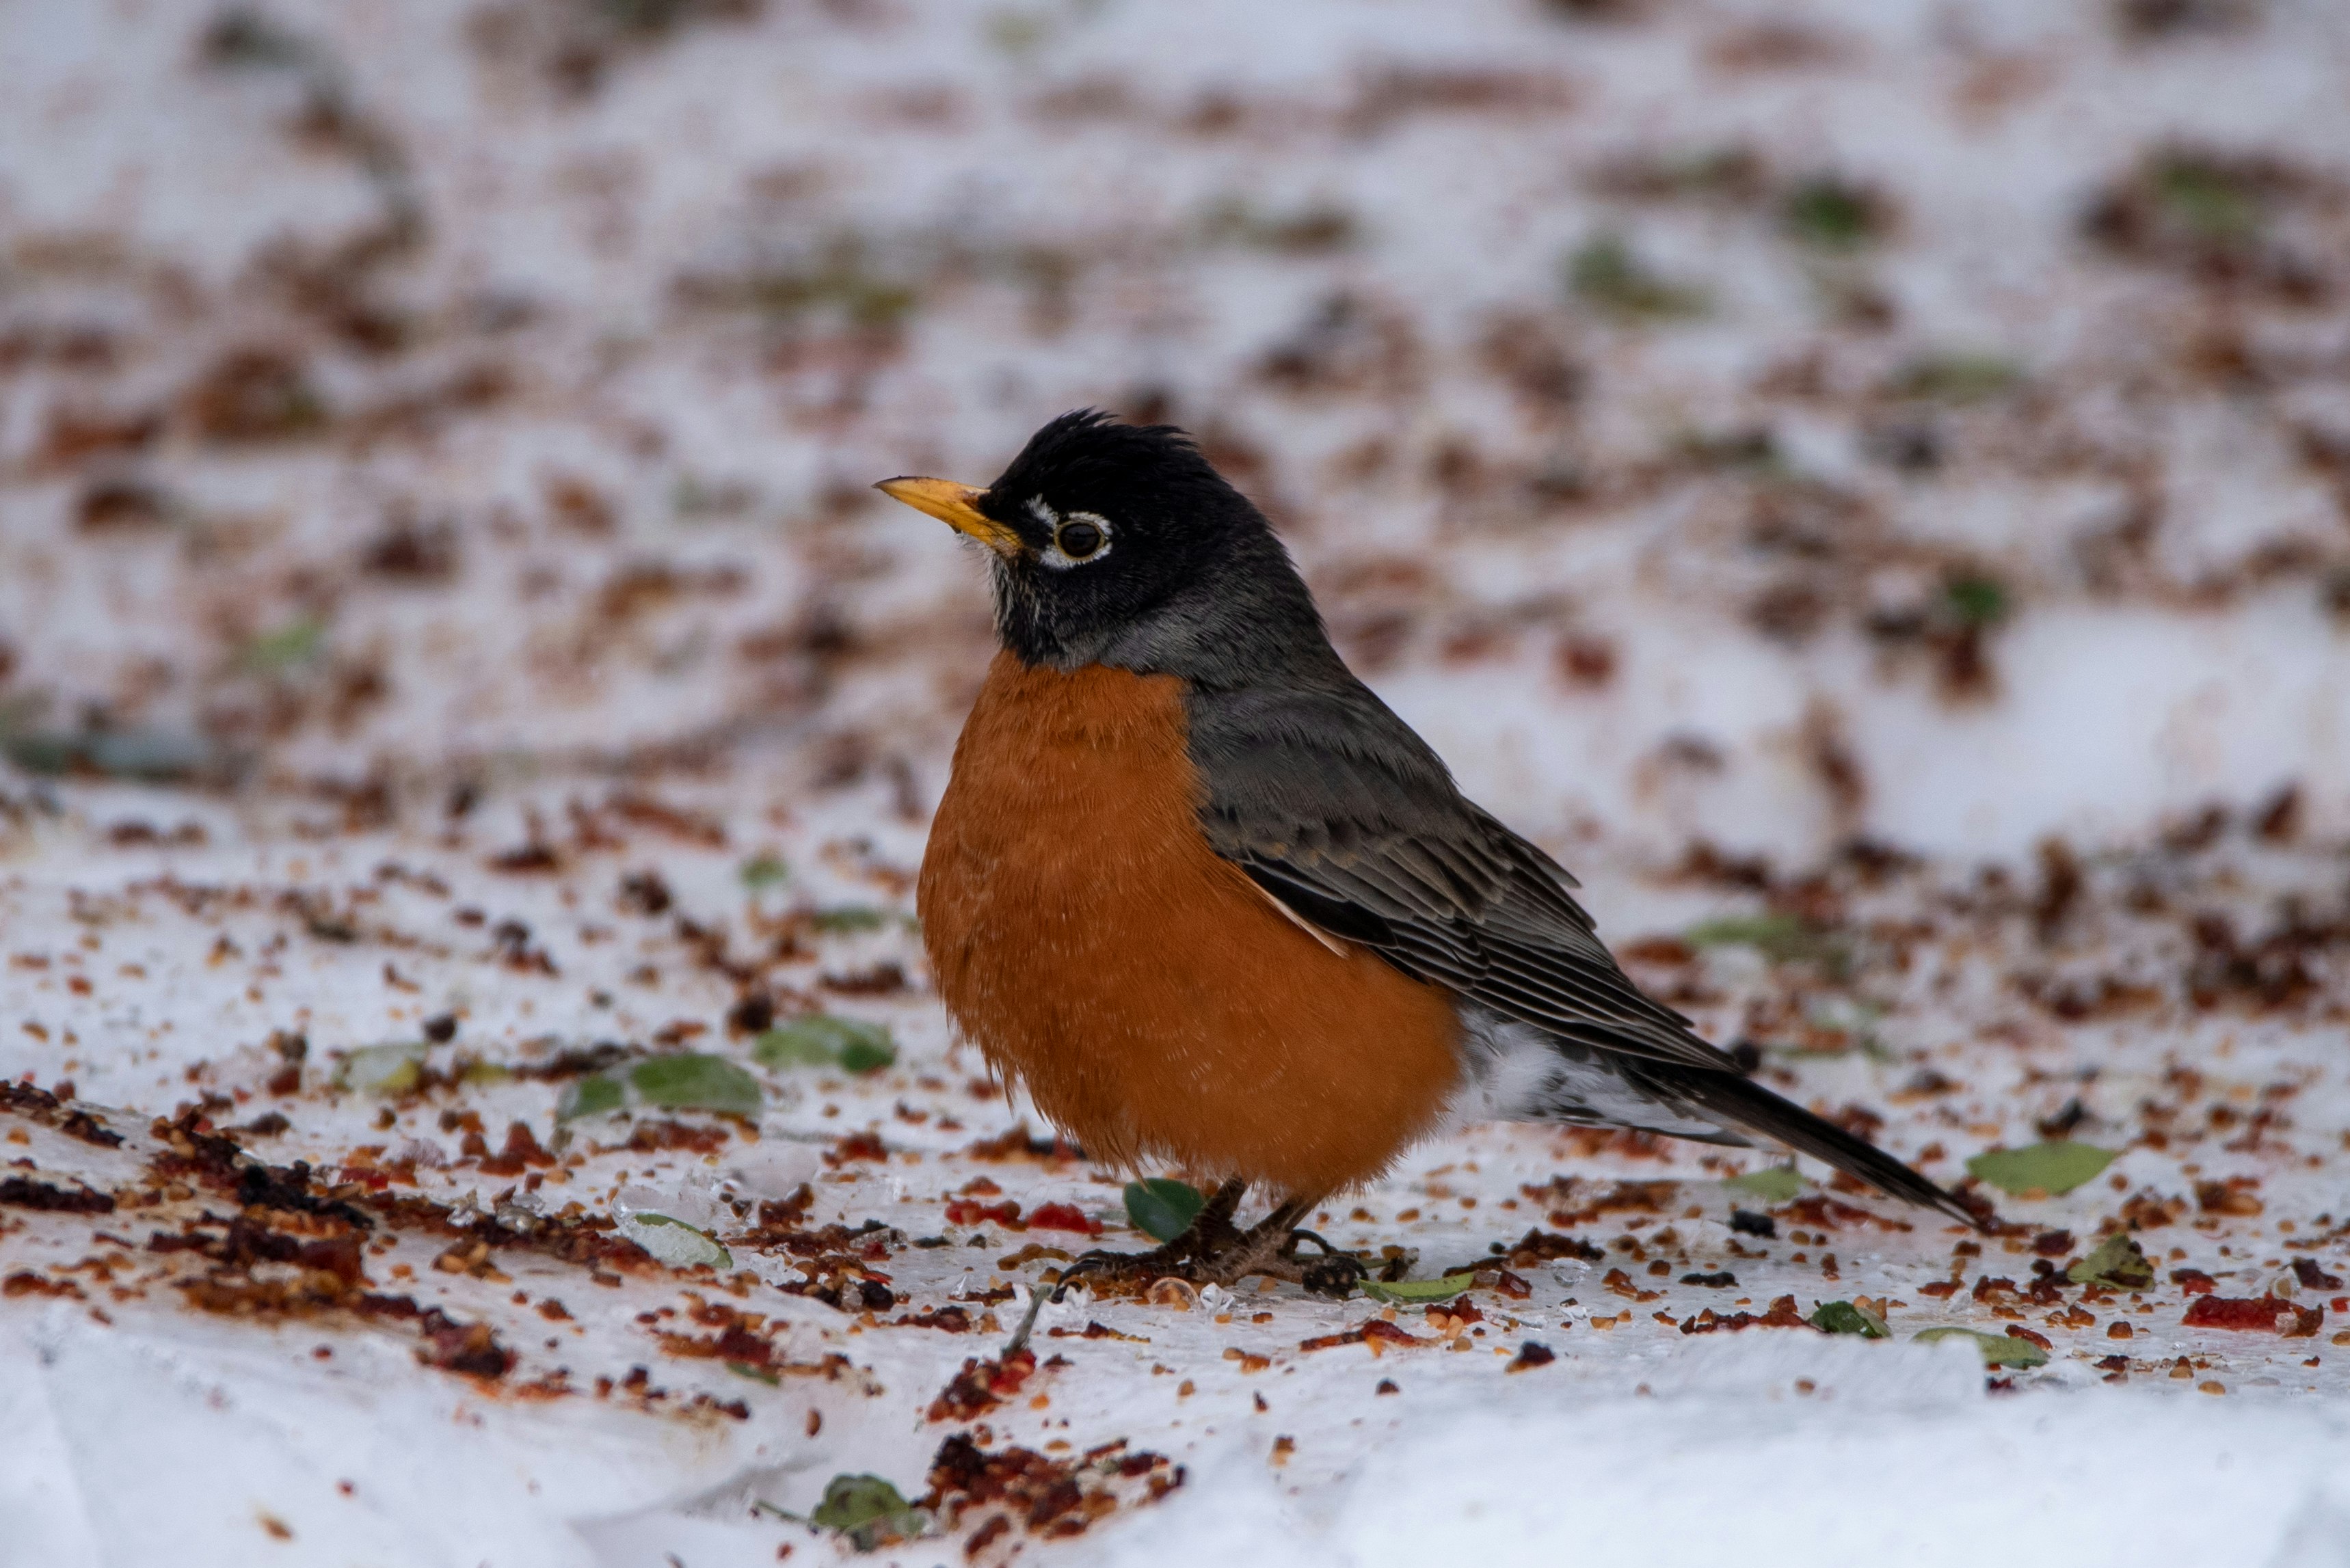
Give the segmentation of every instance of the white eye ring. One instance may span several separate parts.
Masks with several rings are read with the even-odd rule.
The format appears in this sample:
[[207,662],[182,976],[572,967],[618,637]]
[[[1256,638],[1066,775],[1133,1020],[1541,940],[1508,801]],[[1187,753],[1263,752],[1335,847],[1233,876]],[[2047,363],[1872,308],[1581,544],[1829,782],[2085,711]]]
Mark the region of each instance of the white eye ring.
[[[1111,552],[1112,528],[1107,520],[1096,513],[1078,511],[1061,515],[1040,498],[1031,498],[1027,504],[1032,514],[1051,531],[1052,539],[1038,557],[1041,564],[1060,571],[1092,564],[1105,558]],[[1081,556],[1072,556],[1062,550],[1059,541],[1062,531],[1075,523],[1089,525],[1098,533],[1100,543],[1092,552]]]

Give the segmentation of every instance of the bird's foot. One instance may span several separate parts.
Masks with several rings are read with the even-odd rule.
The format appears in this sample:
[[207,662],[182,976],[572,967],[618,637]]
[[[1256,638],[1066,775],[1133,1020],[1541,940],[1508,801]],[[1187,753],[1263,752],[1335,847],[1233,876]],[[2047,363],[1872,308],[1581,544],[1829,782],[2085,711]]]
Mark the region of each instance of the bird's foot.
[[1217,1190],[1184,1231],[1158,1248],[1134,1254],[1097,1249],[1082,1254],[1059,1273],[1054,1290],[1055,1300],[1071,1284],[1082,1282],[1098,1295],[1140,1295],[1160,1279],[1175,1278],[1195,1286],[1216,1282],[1212,1269],[1216,1260],[1245,1242],[1254,1232],[1243,1232],[1231,1221],[1244,1186],[1234,1181]]
[[[1317,1233],[1291,1226],[1284,1216],[1277,1214],[1243,1237],[1242,1244],[1220,1262],[1224,1276],[1216,1282],[1229,1284],[1251,1274],[1297,1283],[1310,1293],[1343,1299],[1373,1271],[1357,1255],[1338,1251]],[[1309,1241],[1317,1251],[1311,1255],[1302,1255],[1301,1247]]]
[[[1252,1276],[1297,1283],[1309,1293],[1344,1299],[1374,1269],[1360,1258],[1336,1250],[1316,1233],[1292,1228],[1287,1216],[1277,1214],[1244,1232],[1226,1223],[1201,1235],[1191,1231],[1166,1245],[1145,1253],[1087,1252],[1061,1273],[1055,1291],[1082,1281],[1101,1294],[1142,1295],[1161,1280],[1175,1279],[1195,1288],[1211,1284],[1229,1288]],[[1303,1255],[1301,1245],[1309,1242],[1318,1251]]]
[[1159,1280],[1175,1279],[1195,1285],[1213,1282],[1207,1268],[1216,1253],[1193,1247],[1190,1231],[1183,1236],[1146,1252],[1127,1253],[1097,1249],[1082,1253],[1059,1273],[1054,1286],[1055,1298],[1070,1285],[1082,1282],[1097,1295],[1140,1295]]

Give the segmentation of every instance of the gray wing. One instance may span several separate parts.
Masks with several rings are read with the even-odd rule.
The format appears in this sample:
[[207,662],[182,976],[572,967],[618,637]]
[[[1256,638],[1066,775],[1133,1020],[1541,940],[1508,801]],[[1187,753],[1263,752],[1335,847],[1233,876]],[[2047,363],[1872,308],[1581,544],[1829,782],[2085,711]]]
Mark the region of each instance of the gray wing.
[[1433,752],[1366,688],[1352,683],[1300,690],[1193,691],[1191,752],[1204,789],[1199,819],[1212,847],[1297,916],[1331,934],[1372,949],[1405,973],[1443,986],[1496,1013],[1598,1049],[1684,1068],[1738,1074],[1733,1061],[1693,1034],[1686,1019],[1639,992],[1598,940],[1592,919],[1569,894],[1575,879],[1548,857],[1463,797]]
[[1640,993],[1598,940],[1591,917],[1571,898],[1572,876],[1460,794],[1435,753],[1366,689],[1348,680],[1292,691],[1192,691],[1191,753],[1203,786],[1199,819],[1213,848],[1311,926],[1369,948],[1404,972],[1447,988],[1492,1013],[1587,1049],[1640,1095],[1782,1141],[1901,1198],[1978,1224],[1967,1206],[1883,1151],[1743,1076],[1731,1059],[1697,1037],[1685,1018]]

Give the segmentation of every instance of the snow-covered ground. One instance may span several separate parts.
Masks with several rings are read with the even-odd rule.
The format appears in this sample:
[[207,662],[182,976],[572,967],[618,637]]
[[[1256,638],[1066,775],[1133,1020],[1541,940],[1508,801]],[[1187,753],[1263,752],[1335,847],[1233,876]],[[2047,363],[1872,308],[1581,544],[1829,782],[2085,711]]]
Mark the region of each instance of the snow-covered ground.
[[[532,0],[231,7],[115,2],[0,10],[0,1563],[712,1563],[849,1554],[800,1522],[837,1474],[880,1474],[933,1516],[884,1561],[1159,1562],[1235,1547],[1350,1565],[1469,1552],[1499,1561],[1970,1562],[1999,1549],[2100,1562],[2350,1562],[2345,1385],[2350,798],[2350,21],[2319,0],[1739,6],[1725,0],[1495,0],[1476,5]],[[909,470],[984,481],[1043,418],[1086,402],[1185,423],[1281,523],[1350,658],[1492,807],[1571,864],[1637,974],[1793,1092],[1953,1183],[1978,1153],[2064,1139],[2116,1158],[2058,1197],[1995,1193],[2004,1233],[1978,1238],[1835,1188],[1773,1189],[1764,1157],[1492,1127],[1431,1144],[1316,1221],[1340,1245],[1405,1250],[1413,1280],[1482,1263],[1468,1294],[1433,1308],[1265,1292],[1046,1306],[1025,1365],[996,1362],[1056,1253],[1129,1245],[1118,1174],[1076,1158],[950,1043],[907,921],[924,824],[989,640],[979,569],[940,528],[865,489]],[[806,1015],[886,1027],[895,1062],[851,1073],[790,1027]],[[2113,1236],[2142,1244],[2144,1283],[2073,1282]],[[1877,1312],[1889,1342],[1803,1326],[1827,1302]],[[1933,1327],[1981,1330],[2035,1366],[1992,1366]]]

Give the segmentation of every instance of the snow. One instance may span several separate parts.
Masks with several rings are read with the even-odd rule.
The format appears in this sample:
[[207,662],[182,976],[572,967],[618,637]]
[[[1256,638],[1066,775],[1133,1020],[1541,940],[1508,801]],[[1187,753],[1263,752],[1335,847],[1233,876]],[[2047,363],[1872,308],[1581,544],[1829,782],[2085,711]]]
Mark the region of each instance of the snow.
[[[1440,1543],[1498,1564],[1631,1560],[1679,1567],[1732,1560],[1776,1564],[1889,1557],[1934,1568],[1979,1562],[1986,1541],[2031,1540],[2032,1550],[2086,1563],[2214,1560],[2282,1565],[2340,1562],[2344,1427],[2335,1411],[2233,1411],[2216,1416],[2145,1396],[2116,1395],[2112,1407],[1983,1402],[1969,1355],[1791,1345],[1693,1360],[1683,1387],[1643,1398],[1615,1391],[1559,1409],[1555,1394],[1515,1386],[1496,1397],[1457,1388],[1409,1411],[1410,1430],[1379,1450],[1309,1518],[1243,1459],[1174,1504],[1153,1534],[1136,1530],[1107,1560],[1138,1563],[1245,1551],[1268,1539],[1284,1539],[1298,1563],[1347,1564],[1405,1561]],[[1806,1374],[1818,1391],[1798,1397],[1791,1387]]]
[[[2076,1563],[2350,1561],[2342,1426],[2345,1264],[2345,24],[2314,0],[2210,7],[2209,28],[2126,36],[2115,6],[1653,4],[278,4],[233,48],[209,4],[124,0],[0,14],[0,1081],[71,1092],[0,1109],[0,1179],[115,1198],[111,1213],[0,1201],[0,1563],[716,1564],[849,1559],[798,1522],[837,1474],[879,1473],[916,1497],[951,1431],[1070,1460],[1119,1439],[1184,1467],[1183,1484],[1061,1538],[1014,1527],[979,1560],[1088,1563],[1271,1552],[1304,1563],[1972,1561],[2021,1549]],[[1042,1124],[951,1042],[907,919],[926,820],[989,644],[981,569],[941,529],[864,488],[907,471],[983,482],[1043,418],[1088,401],[1184,421],[1277,518],[1350,658],[1488,805],[1568,863],[1643,983],[1939,1180],[2055,1127],[2120,1154],[2072,1193],[1999,1198],[2013,1231],[1983,1239],[1815,1183],[1791,1208],[1721,1184],[1767,1158],[1495,1126],[1450,1132],[1314,1220],[1339,1246],[1408,1249],[1422,1279],[1554,1231],[1603,1251],[1513,1262],[1455,1315],[1394,1309],[1412,1345],[1348,1339],[1381,1310],[1252,1285],[1189,1304],[1074,1297],[1041,1310],[1031,1379],[972,1422],[927,1415],[968,1357],[996,1357],[1071,1232],[948,1217],[950,1202],[1072,1205],[1128,1249],[1118,1172],[991,1141]],[[2271,156],[2250,259],[2103,245],[2081,214],[2163,147]],[[182,1110],[370,1209],[356,1297],[269,1307],[303,1272],[221,1238],[240,1211],[280,1249],[332,1229],[173,1165]],[[567,1051],[718,1053],[760,1083],[762,1112],[558,1121]],[[900,1055],[877,1074],[758,1065],[732,1015],[750,994],[888,1027]],[[1603,234],[1712,301],[1695,320],[1626,322],[1563,286],[1569,255]],[[1875,182],[1891,226],[1849,250],[1791,237],[1781,202],[1825,172]],[[1757,187],[1658,201],[1610,193],[1604,168],[1747,151]],[[1689,1324],[1864,1296],[1884,1304],[1891,1343]],[[2043,1279],[2126,1224],[2158,1282],[2095,1296]],[[2275,1333],[2190,1327],[2186,1272],[2287,1305]],[[657,1254],[608,1269],[512,1238],[584,1217]],[[2017,379],[1971,400],[1901,389],[1936,355],[2004,359]],[[738,1311],[761,1315],[773,1380],[685,1348]],[[2046,1366],[1990,1374],[1937,1325],[2047,1338]],[[757,1215],[807,1183],[803,1229],[883,1227],[796,1251]],[[1814,945],[1777,956],[1692,933],[1762,915]],[[428,1364],[473,1327],[513,1357],[497,1376]],[[957,1563],[982,1514],[874,1561]],[[887,1274],[892,1305],[841,1310],[809,1290]],[[229,369],[255,360],[302,395],[241,404]],[[358,1070],[420,1064],[421,1090],[375,1094],[338,1066]],[[1948,585],[1981,579],[2000,611],[1964,629]],[[484,1171],[518,1122],[549,1162]],[[73,1136],[78,1106],[123,1141]]]
[[[2126,1147],[2104,1179],[2061,1198],[2002,1201],[2024,1231],[1965,1256],[1958,1231],[1856,1199],[1901,1230],[1838,1210],[1816,1239],[1748,1237],[1726,1221],[1760,1201],[1714,1180],[1746,1159],[1592,1149],[1540,1128],[1472,1127],[1419,1150],[1353,1214],[1316,1219],[1341,1245],[1409,1245],[1427,1275],[1547,1226],[1591,1238],[1609,1260],[1524,1264],[1525,1299],[1477,1291],[1484,1322],[1464,1329],[1397,1311],[1419,1347],[1305,1349],[1376,1312],[1280,1290],[1208,1294],[1194,1310],[1071,1297],[1039,1318],[1045,1407],[990,1415],[998,1440],[1129,1443],[1170,1454],[1191,1472],[1169,1501],[1048,1551],[1076,1559],[1212,1548],[1242,1532],[1336,1563],[1388,1561],[1442,1542],[1531,1554],[1570,1536],[1690,1562],[1742,1540],[1756,1561],[1808,1561],[1822,1542],[1899,1543],[1923,1562],[2012,1530],[2080,1540],[2085,1562],[2141,1552],[2136,1499],[2189,1494],[2214,1539],[2339,1552],[2337,1371],[2325,1339],[2183,1329],[2178,1286],[2110,1297],[2078,1329],[1970,1289],[1936,1300],[1921,1286],[1998,1276],[2028,1283],[2040,1234],[2091,1235],[2124,1192],[2166,1199],[2230,1175],[2255,1178],[2262,1215],[2193,1214],[2142,1232],[2158,1270],[2204,1268],[2225,1296],[2299,1292],[2289,1255],[2342,1263],[2325,1158],[2340,1116],[2324,1022],[2202,1020],[2053,1029],[2000,1001],[2028,949],[2015,917],[1944,918],[1902,981],[1864,957],[1872,1052],[1778,1059],[1817,1102],[1879,1106],[1885,1143],[1950,1178],[1924,1146],[2019,1146],[2071,1096],[2089,1106],[2082,1137]],[[1076,1163],[1002,1164],[971,1151],[1023,1113],[972,1096],[926,992],[829,1003],[894,1029],[900,1063],[868,1080],[808,1068],[763,1072],[769,1109],[712,1154],[630,1152],[619,1129],[589,1122],[531,1200],[542,1213],[575,1195],[631,1226],[647,1211],[711,1228],[758,1281],[742,1304],[775,1316],[793,1363],[847,1354],[855,1376],[771,1386],[660,1352],[638,1315],[729,1296],[661,1268],[594,1286],[574,1264],[500,1250],[496,1280],[436,1270],[443,1239],[393,1230],[368,1278],[494,1330],[518,1363],[496,1384],[429,1370],[400,1324],[208,1316],[178,1303],[179,1257],[130,1251],[103,1293],[83,1261],[219,1199],[86,1216],[24,1211],[0,1259],[84,1287],[84,1300],[9,1302],[12,1486],[44,1519],[39,1563],[147,1561],[161,1542],[244,1561],[261,1517],[366,1562],[452,1562],[452,1541],[495,1562],[767,1562],[798,1527],[749,1512],[754,1501],[803,1512],[836,1472],[886,1474],[912,1492],[946,1430],[921,1412],[965,1355],[995,1353],[1044,1265],[1003,1262],[1024,1244],[1082,1245],[1066,1234],[940,1220],[944,1199],[984,1175],[1029,1211],[1060,1201],[1116,1225],[1117,1178]],[[243,1141],[270,1161],[347,1165],[362,1141],[413,1160],[419,1195],[489,1209],[513,1183],[462,1159],[442,1110],[475,1110],[494,1147],[510,1117],[554,1144],[556,1084],[484,1082],[400,1101],[332,1089],[332,1065],[314,1055],[295,1095],[263,1091],[278,1056],[255,1044],[270,1019],[304,1026],[316,1052],[400,1035],[443,1004],[463,1012],[458,1039],[422,1058],[445,1073],[462,1053],[526,1065],[557,1042],[642,1035],[659,1017],[725,1006],[669,926],[580,945],[554,909],[598,909],[640,849],[567,854],[551,884],[483,868],[501,830],[454,854],[441,830],[296,844],[314,888],[391,861],[449,884],[446,897],[381,880],[359,942],[307,938],[260,964],[211,961],[220,939],[263,954],[273,908],[224,916],[171,897],[153,849],[103,847],[71,817],[44,822],[16,862],[5,916],[15,951],[36,931],[86,932],[47,969],[9,969],[18,1012],[74,1054],[59,1061],[126,1141],[102,1149],[23,1117],[11,1150],[45,1182],[136,1194],[151,1145],[130,1105],[168,1111],[199,1086],[243,1102],[214,1119],[239,1126],[274,1106],[294,1126]],[[798,1278],[795,1256],[745,1241],[733,1202],[776,1197],[806,1180],[821,1194],[815,1220],[878,1218],[947,1247],[888,1249],[896,1308],[856,1317],[773,1289]],[[2306,1085],[2251,1152],[2147,1141],[2141,1101],[2178,1099],[2178,1062],[2203,1067],[2187,1104],[2252,1108],[2262,1085]],[[1887,1300],[1895,1344],[1855,1344],[1779,1328],[1690,1336],[1676,1322],[1777,1297]],[[1586,857],[1591,898],[1627,932],[1681,929],[1722,901]],[[423,939],[467,900],[528,917],[560,975],[515,971],[493,946],[431,954]],[[852,792],[819,820],[763,829],[812,902],[837,908],[850,891],[824,840],[879,804]],[[660,854],[681,906],[710,920],[785,901],[733,882],[739,846]],[[1939,1323],[2050,1335],[2052,1362],[1991,1394],[1971,1349],[1907,1343]],[[2072,962],[2162,972],[2165,932],[2106,907],[2108,867],[2090,869],[2097,938],[2071,947]],[[1787,971],[1729,949],[1700,961],[1711,1012],[1733,1017],[1781,993]],[[830,940],[793,984],[910,956],[909,935],[890,929]],[[886,1324],[1000,1282],[1019,1292],[967,1335]],[[250,841],[224,824],[202,854],[259,876],[293,848],[263,823]],[[837,1131],[873,1127],[891,1152],[880,1164],[827,1164]],[[85,785],[73,793],[94,826],[156,794]],[[649,1014],[629,971],[646,958],[689,977]],[[1901,885],[1869,896],[1877,911],[1930,909],[1957,893]],[[666,1407],[587,1391],[647,1366]],[[2298,859],[2236,856],[2230,875],[2282,888]],[[666,1416],[698,1392],[746,1405],[742,1420]],[[1959,1085],[1924,1097],[1901,1091],[1926,1063]],[[1518,1374],[1503,1366],[1530,1340],[1557,1359]],[[2012,1033],[1953,1038],[1950,1020],[1972,1015]],[[1591,1204],[1599,1216],[1561,1225],[1544,1211]],[[524,1397],[561,1367],[571,1393]],[[386,952],[421,998],[383,981]],[[1728,1291],[1679,1278],[1734,1270]],[[1083,1336],[1095,1322],[1146,1343]]]

